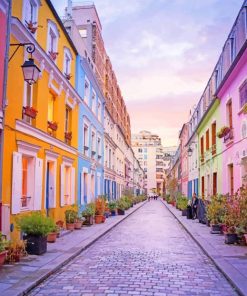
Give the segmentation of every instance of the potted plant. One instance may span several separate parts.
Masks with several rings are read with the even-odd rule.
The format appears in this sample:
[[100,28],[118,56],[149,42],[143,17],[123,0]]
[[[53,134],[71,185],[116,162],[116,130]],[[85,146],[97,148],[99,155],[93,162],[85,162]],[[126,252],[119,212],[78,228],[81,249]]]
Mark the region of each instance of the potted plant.
[[48,121],[48,128],[54,131],[56,131],[57,130],[58,126],[57,122],[53,121]]
[[47,238],[47,242],[52,243],[56,242],[56,238],[58,237],[57,233],[61,231],[60,230],[59,228],[55,223],[54,226],[51,232],[48,233]]
[[47,236],[54,228],[54,223],[52,219],[48,217],[43,216],[41,213],[37,212],[32,212],[31,214],[20,217],[17,221],[18,228],[24,233],[23,239],[27,241],[26,250],[29,254],[37,255],[41,255],[47,251]]
[[76,231],[77,230],[78,230],[82,228],[82,225],[85,220],[85,219],[82,215],[78,215],[76,219],[75,218],[75,223],[74,223]]
[[187,216],[187,211],[188,201],[187,197],[183,196],[179,196],[181,197],[178,197],[177,201],[177,205],[178,209],[182,211],[182,216]]
[[102,197],[98,197],[95,202],[95,223],[98,224],[103,223],[105,219],[104,218],[105,209],[106,203],[104,198]]
[[114,201],[110,201],[108,205],[111,215],[112,216],[116,216],[117,203]]
[[6,258],[7,250],[6,252],[6,247],[8,243],[8,242],[4,237],[4,235],[3,237],[1,231],[0,234],[0,266],[4,264]]
[[73,140],[72,139],[72,132],[65,132],[65,139],[69,141]]
[[223,126],[219,131],[217,134],[218,139],[219,138],[222,138],[227,135],[230,131],[230,128],[226,126]]
[[226,211],[225,219],[225,223],[227,227],[227,231],[224,233],[225,237],[225,243],[228,244],[233,244],[238,242],[238,236],[236,232],[237,227],[239,227],[240,223],[240,212],[241,214],[240,207],[240,200],[241,196],[235,195],[227,198]]
[[72,209],[69,209],[65,211],[66,228],[68,230],[69,230],[73,231],[75,227],[75,221],[77,217],[77,213],[76,211]]
[[88,203],[86,207],[84,211],[83,209],[82,215],[85,219],[84,224],[87,225],[93,225],[94,218],[95,212],[95,204],[93,203]]
[[216,195],[211,198],[211,202],[207,205],[207,219],[210,221],[211,231],[212,234],[220,234],[222,231],[222,224],[224,221],[226,210],[226,197],[222,195]]
[[23,115],[25,115],[33,119],[35,119],[37,115],[38,111],[34,108],[30,106],[27,106],[23,107]]
[[118,215],[125,215],[126,204],[125,202],[121,197],[117,202],[117,207]]
[[49,51],[49,54],[52,60],[55,61],[59,53],[57,52]]
[[72,77],[72,75],[70,74],[64,73],[65,76],[67,80],[70,80]]

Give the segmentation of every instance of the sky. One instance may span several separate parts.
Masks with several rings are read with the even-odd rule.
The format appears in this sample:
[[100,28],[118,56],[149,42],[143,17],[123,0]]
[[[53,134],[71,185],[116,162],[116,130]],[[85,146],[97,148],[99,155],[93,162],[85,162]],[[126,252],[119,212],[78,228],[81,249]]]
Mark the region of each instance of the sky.
[[[223,46],[244,0],[94,0],[103,28],[103,36],[106,50],[109,55],[130,115],[132,134],[144,130],[148,130],[161,136],[164,147],[178,144],[178,134],[184,122],[188,121],[190,111],[200,98],[220,55]],[[60,15],[62,15],[68,0],[51,0]]]

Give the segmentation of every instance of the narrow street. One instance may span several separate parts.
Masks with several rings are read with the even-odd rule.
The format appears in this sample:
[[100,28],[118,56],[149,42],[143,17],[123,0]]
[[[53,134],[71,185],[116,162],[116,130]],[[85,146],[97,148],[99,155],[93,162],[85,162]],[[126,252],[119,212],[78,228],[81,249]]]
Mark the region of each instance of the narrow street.
[[187,233],[160,201],[151,201],[103,237],[69,264],[56,273],[29,294],[42,296],[51,295],[55,296],[70,295],[82,295],[86,296],[101,295],[115,296],[132,295],[222,295],[236,295],[231,286]]

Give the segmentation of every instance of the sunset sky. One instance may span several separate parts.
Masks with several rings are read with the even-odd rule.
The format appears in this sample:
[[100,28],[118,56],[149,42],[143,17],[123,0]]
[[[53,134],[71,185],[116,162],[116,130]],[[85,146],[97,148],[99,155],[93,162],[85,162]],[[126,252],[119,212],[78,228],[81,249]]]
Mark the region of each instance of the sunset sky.
[[[145,129],[161,135],[164,146],[177,145],[178,133],[183,123],[189,119],[189,112],[198,101],[212,72],[231,27],[243,2],[243,0],[128,0],[94,0],[103,28],[103,35],[107,52],[110,57],[129,111],[131,119],[132,133]],[[60,15],[62,15],[68,0],[51,0]]]

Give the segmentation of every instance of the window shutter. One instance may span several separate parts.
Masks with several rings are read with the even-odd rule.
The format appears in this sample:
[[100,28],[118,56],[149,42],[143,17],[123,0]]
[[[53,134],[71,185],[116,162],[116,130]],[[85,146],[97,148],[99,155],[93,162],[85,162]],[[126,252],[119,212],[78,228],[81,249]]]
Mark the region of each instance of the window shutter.
[[43,160],[39,158],[36,158],[35,171],[35,178],[34,197],[34,205],[33,203],[34,210],[41,210],[42,206],[42,193],[43,175]]
[[71,167],[71,203],[72,205],[75,204],[75,168],[73,167]]
[[64,181],[65,177],[64,170],[64,166],[62,163],[60,170],[60,206],[63,207],[64,205]]
[[81,172],[80,181],[80,191],[81,199],[80,204],[83,205],[84,203],[84,174],[85,173]]
[[18,214],[20,211],[21,200],[22,194],[22,154],[17,152],[13,152],[13,162],[12,181],[12,203],[11,208],[12,214]]

